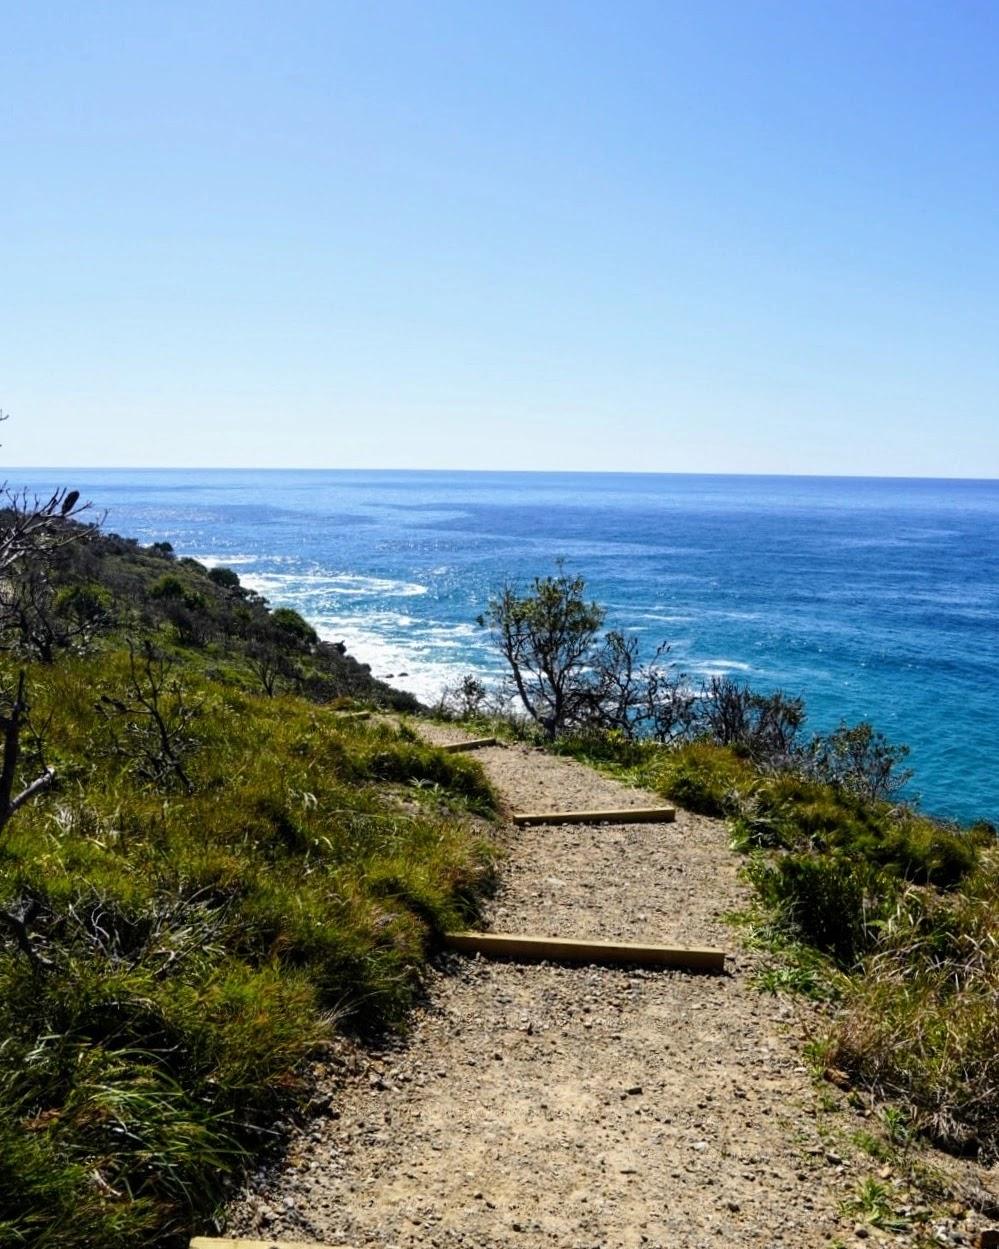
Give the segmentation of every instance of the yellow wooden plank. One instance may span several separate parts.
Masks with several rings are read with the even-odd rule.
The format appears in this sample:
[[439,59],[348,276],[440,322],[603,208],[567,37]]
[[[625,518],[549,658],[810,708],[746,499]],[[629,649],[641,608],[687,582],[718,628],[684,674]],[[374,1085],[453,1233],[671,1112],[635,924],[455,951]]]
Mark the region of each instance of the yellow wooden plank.
[[189,1243],[191,1249],[328,1249],[328,1247],[314,1242],[292,1242],[272,1239],[268,1240],[230,1238],[224,1237],[194,1237]]
[[632,808],[513,813],[513,823],[519,826],[539,824],[610,823],[614,824],[631,823],[666,823],[675,821],[675,807],[662,807],[646,808],[636,807]]
[[229,1237],[195,1237],[191,1242],[191,1249],[327,1249],[326,1245],[317,1244],[314,1239],[307,1242],[303,1240],[242,1240]]
[[498,745],[498,739],[494,737],[486,737],[478,739],[471,739],[466,741],[446,744],[439,748],[446,752],[452,753],[475,750]]
[[723,972],[726,956],[724,951],[711,948],[695,948],[582,939],[529,936],[503,933],[454,932],[443,935],[444,948],[465,953],[477,953],[487,956],[519,958],[537,960],[629,964],[680,968],[700,971]]

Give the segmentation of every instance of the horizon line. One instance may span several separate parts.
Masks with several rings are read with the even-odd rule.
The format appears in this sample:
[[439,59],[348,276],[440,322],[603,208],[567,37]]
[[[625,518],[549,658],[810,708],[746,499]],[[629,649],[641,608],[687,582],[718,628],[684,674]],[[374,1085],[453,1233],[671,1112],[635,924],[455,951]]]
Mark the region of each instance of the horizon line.
[[828,473],[814,472],[756,472],[681,470],[593,469],[558,469],[430,468],[390,468],[370,466],[335,467],[224,465],[137,465],[123,464],[35,465],[9,465],[4,472],[64,473],[101,471],[106,472],[158,472],[309,473],[358,473],[449,474],[563,476],[698,477],[704,478],[725,477],[744,479],[798,479],[821,480],[962,482],[991,484],[999,482],[999,476],[933,476],[926,474]]

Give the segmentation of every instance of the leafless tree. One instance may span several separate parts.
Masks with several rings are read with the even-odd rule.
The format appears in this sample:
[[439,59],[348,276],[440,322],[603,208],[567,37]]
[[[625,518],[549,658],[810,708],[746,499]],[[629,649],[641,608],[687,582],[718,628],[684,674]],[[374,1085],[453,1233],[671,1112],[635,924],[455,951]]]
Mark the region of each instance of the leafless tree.
[[112,752],[130,763],[141,777],[163,788],[177,782],[190,794],[194,787],[184,763],[194,744],[190,728],[200,709],[186,701],[184,688],[171,674],[172,664],[147,639],[138,648],[130,642],[128,687],[123,697],[102,694],[97,705],[106,722]]
[[273,697],[277,691],[281,678],[290,681],[295,677],[295,668],[283,651],[277,646],[267,642],[249,646],[246,653],[248,665],[258,679],[265,694],[269,697]]
[[687,675],[664,662],[670,648],[664,644],[659,649],[653,661],[644,669],[640,689],[640,702],[637,718],[641,731],[657,742],[666,743],[688,739],[694,734],[699,714],[700,693],[692,684]]
[[[14,490],[5,485],[0,488],[0,631],[10,624],[9,606],[12,600],[9,588],[21,579],[28,579],[41,593],[53,554],[59,547],[78,540],[85,530],[74,522],[90,505],[81,502],[78,490],[58,489],[46,498],[35,497],[25,490]],[[54,770],[39,761],[43,755],[43,736],[32,729],[27,693],[26,674],[21,670],[10,690],[0,692],[0,733],[3,762],[0,774],[0,832],[25,804],[49,788],[54,780]],[[24,738],[27,733],[33,733],[37,770],[27,779],[23,776]],[[0,412],[0,422],[8,418]]]
[[98,587],[77,586],[56,590],[44,559],[25,562],[12,577],[0,583],[0,648],[11,650],[24,657],[50,664],[58,651],[86,645],[111,619],[110,597]]
[[[44,763],[43,736],[33,730],[26,692],[26,679],[23,670],[18,676],[15,689],[12,693],[2,695],[5,705],[0,717],[0,731],[3,741],[2,767],[0,771],[0,833],[23,806],[51,786],[55,778],[54,770]],[[34,778],[26,781],[21,777],[24,737],[31,734],[35,767],[28,774]]]
[[16,491],[5,485],[0,488],[0,576],[9,575],[11,569],[21,560],[38,558],[62,545],[79,540],[81,533],[68,522],[76,520],[89,509],[89,503],[80,503],[80,491],[59,489],[46,498],[31,495],[26,490]]

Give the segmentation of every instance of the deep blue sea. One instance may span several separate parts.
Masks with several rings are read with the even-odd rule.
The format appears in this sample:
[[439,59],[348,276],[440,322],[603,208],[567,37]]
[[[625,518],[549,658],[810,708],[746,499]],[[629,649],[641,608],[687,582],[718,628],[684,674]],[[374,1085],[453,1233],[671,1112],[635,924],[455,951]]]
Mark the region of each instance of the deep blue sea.
[[999,482],[720,476],[357,471],[105,470],[12,470],[10,478],[42,491],[57,483],[80,488],[106,516],[106,528],[147,541],[169,540],[180,554],[230,566],[274,604],[292,606],[395,684],[428,699],[465,670],[498,671],[474,618],[501,581],[551,572],[557,556],[586,577],[593,596],[607,606],[609,623],[637,632],[649,649],[668,639],[678,665],[692,674],[728,673],[805,696],[814,729],[865,718],[912,750],[913,790],[931,812],[964,820],[999,816]]

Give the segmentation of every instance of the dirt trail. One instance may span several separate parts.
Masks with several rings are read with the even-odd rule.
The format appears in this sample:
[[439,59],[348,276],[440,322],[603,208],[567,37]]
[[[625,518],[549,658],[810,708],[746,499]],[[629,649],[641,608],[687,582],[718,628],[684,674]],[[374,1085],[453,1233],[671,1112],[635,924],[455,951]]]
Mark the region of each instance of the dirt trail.
[[[377,1054],[346,1054],[330,1097],[335,1109],[300,1138],[279,1175],[262,1177],[234,1213],[234,1231],[372,1249],[416,1246],[463,1247],[704,1249],[828,1245],[838,1237],[853,1244],[853,1223],[837,1212],[839,1203],[858,1178],[819,1139],[812,1084],[803,1066],[790,1010],[747,984],[753,958],[739,951],[724,978],[677,972],[501,963],[445,955],[431,973],[427,1000],[404,1043]],[[488,922],[496,929],[570,936],[662,940],[736,948],[735,936],[720,918],[745,900],[722,822],[678,811],[675,824],[509,828],[502,888],[489,907]],[[649,804],[656,800],[573,763],[518,746],[481,750],[477,756],[510,809]],[[451,728],[426,726],[425,735],[441,742],[464,736]]]

